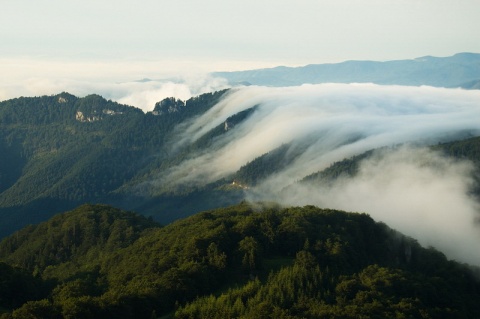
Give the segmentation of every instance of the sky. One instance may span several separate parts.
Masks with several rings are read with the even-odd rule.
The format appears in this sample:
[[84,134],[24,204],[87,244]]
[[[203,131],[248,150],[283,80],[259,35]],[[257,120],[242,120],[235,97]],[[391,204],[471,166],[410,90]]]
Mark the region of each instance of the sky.
[[[101,0],[46,0],[38,1],[16,0],[1,0],[0,21],[0,100],[23,95],[55,94],[65,88],[78,95],[98,93],[119,101],[127,97],[114,92],[123,89],[113,85],[145,78],[162,79],[169,77],[188,77],[198,89],[199,75],[207,72],[252,69],[282,65],[295,66],[318,63],[331,63],[349,60],[384,60],[407,59],[428,55],[449,56],[459,52],[480,52],[480,18],[480,0],[291,0],[247,0],[241,1],[207,0],[201,1],[185,0],[165,1]],[[182,94],[175,92],[180,98],[204,92],[205,87]],[[145,97],[140,107],[146,109],[151,101]],[[149,87],[144,95],[153,95]]]

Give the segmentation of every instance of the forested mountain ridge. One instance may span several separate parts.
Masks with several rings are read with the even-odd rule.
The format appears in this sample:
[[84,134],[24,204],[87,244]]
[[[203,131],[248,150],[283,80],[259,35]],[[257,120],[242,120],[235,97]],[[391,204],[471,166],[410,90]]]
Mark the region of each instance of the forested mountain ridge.
[[119,210],[109,206],[84,204],[72,211],[62,214],[57,214],[48,221],[37,225],[30,225],[2,241],[0,252],[0,259],[14,266],[25,269],[34,274],[45,274],[47,267],[49,272],[56,272],[59,266],[67,277],[72,264],[90,264],[107,252],[123,248],[131,244],[140,237],[141,233],[148,228],[159,227],[154,221],[140,215]]
[[[473,163],[477,169],[476,169],[474,177],[477,181],[474,193],[478,196],[480,196],[479,182],[480,180],[480,137],[465,138],[465,140],[441,143],[428,147],[432,150],[439,152],[447,157],[464,160],[467,160]],[[367,159],[373,155],[376,150],[371,150],[364,153],[333,163],[326,169],[307,176],[300,181],[302,183],[324,183],[335,179],[341,176],[356,176],[361,161]]]
[[[28,224],[35,224],[49,218],[52,214],[71,209],[86,202],[111,204],[124,209],[137,211],[155,219],[164,224],[198,211],[234,204],[254,194],[256,187],[295,165],[331,130],[313,132],[297,140],[287,141],[264,154],[244,161],[229,173],[222,172],[220,167],[236,160],[262,144],[260,139],[243,147],[238,147],[237,135],[249,131],[251,126],[257,124],[257,117],[265,115],[264,106],[256,100],[251,104],[225,115],[218,111],[218,106],[228,106],[224,102],[241,90],[232,89],[203,95],[183,101],[171,97],[156,103],[153,111],[145,113],[136,108],[107,100],[97,95],[89,95],[81,99],[65,92],[57,95],[30,98],[24,97],[0,102],[0,236],[4,236]],[[307,170],[295,180],[312,179],[320,173],[335,178],[346,172],[352,173],[362,156],[346,159],[342,166],[338,160],[321,170]],[[467,159],[474,163],[478,172],[478,138],[451,143],[452,147],[463,150],[444,153],[449,157]],[[198,166],[198,158],[213,156],[206,163],[221,159],[222,161],[212,165],[206,176],[195,178],[204,168]],[[362,134],[355,134],[338,146],[352,144],[363,139]],[[468,129],[459,138],[473,136]],[[204,117],[211,117],[198,127],[197,123]],[[267,132],[270,128],[260,122],[260,126]],[[446,144],[434,148],[450,147]]]
[[[142,176],[158,170],[158,166],[170,166],[169,162],[175,162],[175,158],[166,158],[164,147],[172,137],[173,128],[180,122],[205,111],[217,102],[225,91],[193,98],[185,102],[181,102],[183,106],[180,111],[163,115],[155,114],[160,108],[161,102],[154,112],[144,113],[139,109],[109,101],[97,95],[91,95],[84,98],[78,98],[67,93],[33,98],[21,98],[0,102],[0,218],[2,222],[0,234],[5,234],[28,223],[36,223],[49,217],[53,213],[72,208],[84,202],[117,202],[125,197],[119,189],[135,178],[142,180]],[[128,197],[133,193],[129,188]]]
[[[374,222],[368,215],[317,208],[313,206],[282,208],[275,205],[242,203],[231,207],[204,212],[162,227],[140,216],[106,206],[85,205],[36,226],[19,231],[0,242],[0,260],[7,262],[3,267],[24,266],[24,270],[2,272],[2,281],[11,285],[0,285],[0,296],[5,296],[5,289],[35,273],[35,283],[21,291],[11,301],[0,297],[0,311],[6,312],[1,318],[103,318],[107,317],[130,318],[148,318],[166,315],[178,318],[272,317],[285,318],[356,318],[360,316],[390,318],[475,318],[479,310],[480,284],[472,269],[447,259],[437,251],[420,247],[415,240],[404,236],[383,224]],[[57,241],[63,236],[58,248],[48,244]],[[65,255],[67,249],[74,253]]]
[[[270,152],[264,154],[241,167],[232,178],[240,185],[247,188],[255,185],[257,182],[267,178],[283,167],[285,167],[302,153],[302,148],[296,147],[292,150],[291,145],[284,144]],[[371,150],[333,163],[323,170],[308,175],[295,183],[314,185],[328,184],[340,177],[352,177],[357,174],[361,162],[371,157],[375,154],[383,150],[387,151],[394,148],[382,149]],[[474,176],[477,182],[473,192],[480,197],[480,137],[473,137],[462,140],[450,142],[441,143],[429,147],[429,149],[439,152],[447,157],[462,160],[467,160],[473,163],[476,168]],[[288,192],[288,187],[282,191]]]

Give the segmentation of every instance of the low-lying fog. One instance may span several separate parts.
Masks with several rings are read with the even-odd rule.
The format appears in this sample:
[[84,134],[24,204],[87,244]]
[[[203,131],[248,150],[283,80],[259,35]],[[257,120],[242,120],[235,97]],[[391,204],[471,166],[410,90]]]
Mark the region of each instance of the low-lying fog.
[[[291,205],[311,204],[350,211],[366,212],[378,221],[382,221],[404,233],[417,239],[425,246],[433,246],[455,259],[480,265],[480,231],[474,221],[479,215],[479,204],[470,195],[473,170],[472,163],[444,158],[440,154],[418,147],[480,134],[480,91],[426,87],[383,86],[371,84],[322,84],[283,88],[249,87],[235,89],[205,114],[178,128],[181,135],[174,147],[190,144],[234,114],[256,106],[252,115],[216,140],[212,147],[181,163],[161,179],[167,183],[201,185],[227,177],[252,160],[286,143],[294,145],[308,137],[309,147],[290,165],[251,190],[252,199],[272,200]],[[393,152],[379,152],[361,165],[359,174],[353,178],[342,178],[329,186],[297,184],[303,177],[326,168],[335,162],[374,148],[412,143],[416,146],[394,148]],[[293,184],[288,193],[277,196],[283,188]]]

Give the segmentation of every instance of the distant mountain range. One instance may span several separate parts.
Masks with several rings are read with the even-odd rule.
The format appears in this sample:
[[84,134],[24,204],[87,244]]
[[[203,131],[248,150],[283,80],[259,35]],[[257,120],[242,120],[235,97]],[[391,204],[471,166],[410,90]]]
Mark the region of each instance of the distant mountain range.
[[409,60],[402,60],[381,62],[375,61],[349,61],[331,64],[313,64],[301,67],[289,67],[281,66],[273,68],[233,72],[218,72],[213,75],[225,78],[232,84],[239,84],[269,86],[295,86],[307,83],[315,84],[322,83],[371,83],[416,86],[425,85],[439,87],[460,87],[470,89],[478,89],[480,85],[480,54],[474,53],[459,53],[449,57],[439,57],[427,56]]

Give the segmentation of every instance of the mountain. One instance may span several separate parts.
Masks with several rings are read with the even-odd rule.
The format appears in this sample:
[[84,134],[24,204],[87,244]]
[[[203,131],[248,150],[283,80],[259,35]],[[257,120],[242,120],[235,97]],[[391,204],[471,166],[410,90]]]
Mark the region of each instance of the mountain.
[[401,60],[381,62],[373,61],[349,61],[332,64],[314,64],[301,67],[286,67],[282,66],[273,68],[231,72],[218,72],[213,74],[228,80],[231,84],[242,83],[265,86],[295,86],[307,83],[313,84],[324,83],[373,83],[387,85],[403,85],[414,86],[425,85],[439,87],[468,87],[467,82],[480,81],[480,54],[474,53],[458,53],[453,56],[444,58],[427,56],[409,60]]
[[32,274],[41,274],[44,278],[49,273],[62,272],[65,277],[70,276],[69,271],[78,264],[90,264],[94,262],[103,254],[123,248],[135,242],[145,230],[159,225],[143,216],[104,205],[93,205],[85,204],[69,212],[56,215],[47,222],[36,225],[31,225],[17,232],[12,236],[4,240],[0,249],[0,259],[16,267],[29,270]]
[[1,273],[0,297],[6,295],[8,287],[25,282],[26,277],[36,275],[31,284],[18,290],[14,303],[2,297],[0,303],[1,318],[150,318],[159,316],[182,318],[268,317],[273,314],[282,318],[319,318],[398,317],[421,318],[428,317],[475,318],[479,312],[480,282],[477,276],[479,270],[448,260],[438,251],[421,247],[414,239],[407,237],[366,215],[319,208],[313,206],[281,208],[277,205],[262,203],[250,204],[245,202],[235,206],[203,212],[163,227],[141,216],[103,205],[84,205],[35,226],[30,226],[0,241],[0,266],[10,271]]
[[476,90],[480,89],[480,80],[474,80],[472,81],[471,81],[461,84],[460,87],[466,89],[476,89]]
[[[469,180],[479,169],[475,150],[478,139],[468,145],[461,141],[480,135],[475,105],[479,102],[475,92],[463,90],[364,85],[329,84],[276,89],[252,87],[240,88],[205,94],[185,101],[169,98],[159,101],[151,112],[145,113],[134,107],[113,102],[94,94],[81,98],[66,93],[37,97],[23,97],[0,102],[0,238],[30,224],[35,224],[85,203],[102,203],[150,216],[163,225],[199,211],[235,204],[244,199],[276,201],[286,205],[304,204],[314,200],[317,205],[356,210],[356,207],[338,207],[343,203],[332,203],[315,191],[326,185],[317,183],[310,188],[310,199],[300,196],[297,182],[319,173],[339,177],[349,167],[329,166],[371,150],[399,144],[416,143],[422,148],[450,141],[462,146],[467,153],[455,152],[442,155],[446,158],[468,159],[474,166],[474,172],[466,174],[453,162],[449,174],[435,174],[434,179],[442,185],[459,178],[455,201],[472,192]],[[413,170],[425,169],[412,161]],[[416,159],[419,152],[413,152],[408,158]],[[427,166],[442,164],[432,160]],[[476,185],[472,191],[478,193]]]
[[[51,216],[55,213],[69,209],[86,202],[122,202],[125,198],[119,189],[139,175],[152,174],[158,165],[168,165],[162,150],[171,137],[173,128],[182,121],[204,111],[216,103],[224,92],[219,92],[214,94],[206,94],[181,103],[181,109],[170,109],[164,117],[159,114],[172,100],[168,99],[158,104],[153,112],[145,114],[139,109],[109,101],[97,95],[78,98],[67,93],[33,98],[21,98],[0,102],[0,205],[1,235],[11,232],[29,223],[37,223]],[[129,203],[134,207],[136,198],[133,191],[129,191]],[[148,202],[141,195],[139,201],[144,205]],[[177,203],[176,197],[172,196],[169,202]],[[168,199],[162,203],[168,205]]]

